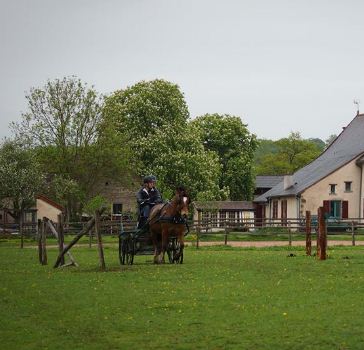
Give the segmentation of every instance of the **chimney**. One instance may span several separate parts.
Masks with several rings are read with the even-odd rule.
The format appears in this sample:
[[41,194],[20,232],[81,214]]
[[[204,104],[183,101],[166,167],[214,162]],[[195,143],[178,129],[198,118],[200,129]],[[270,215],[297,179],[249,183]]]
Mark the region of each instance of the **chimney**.
[[294,185],[293,179],[293,175],[285,175],[284,178],[283,183],[284,181],[284,190],[286,190],[290,188]]

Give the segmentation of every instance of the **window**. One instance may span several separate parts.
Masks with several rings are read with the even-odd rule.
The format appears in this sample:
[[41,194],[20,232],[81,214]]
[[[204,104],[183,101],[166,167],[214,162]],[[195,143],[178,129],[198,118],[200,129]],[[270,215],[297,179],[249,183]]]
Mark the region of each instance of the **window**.
[[217,213],[216,211],[212,211],[211,214],[211,220],[213,227],[217,227],[218,220],[217,219]]
[[336,194],[336,184],[330,184],[330,194]]
[[341,201],[330,201],[330,217],[336,218],[340,218],[341,216]]
[[35,212],[25,212],[24,215],[24,222],[28,223],[32,223],[36,222]]
[[345,192],[352,192],[352,182],[346,181],[345,184]]
[[277,219],[278,217],[278,201],[276,200],[274,201],[273,202],[273,213],[272,217],[273,219]]
[[113,214],[116,215],[122,214],[122,203],[113,203]]
[[349,205],[348,201],[344,201],[336,200],[331,201],[325,200],[324,202],[323,200],[323,205],[325,213],[326,218],[330,217],[333,218],[339,218],[337,219],[344,218],[348,218],[348,205]]

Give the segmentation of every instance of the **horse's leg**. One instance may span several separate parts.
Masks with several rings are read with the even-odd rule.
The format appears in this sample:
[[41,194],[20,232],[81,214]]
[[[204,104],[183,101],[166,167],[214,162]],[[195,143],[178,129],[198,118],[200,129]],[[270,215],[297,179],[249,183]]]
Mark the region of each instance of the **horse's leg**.
[[165,253],[167,249],[168,243],[168,228],[163,228],[162,231],[161,247],[161,251],[159,259],[159,263],[164,263],[165,261]]
[[159,252],[158,251],[158,237],[157,233],[153,232],[152,228],[151,230],[150,228],[151,237],[153,245],[154,251],[154,255],[153,259],[154,263],[156,263],[158,262],[158,258],[157,257]]

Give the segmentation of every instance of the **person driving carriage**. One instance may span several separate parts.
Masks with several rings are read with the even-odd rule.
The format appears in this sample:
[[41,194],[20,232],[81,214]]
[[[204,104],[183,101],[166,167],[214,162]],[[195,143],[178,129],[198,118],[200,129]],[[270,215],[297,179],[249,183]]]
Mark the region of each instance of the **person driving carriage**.
[[139,215],[137,228],[139,229],[143,227],[147,221],[151,209],[155,204],[164,202],[163,201],[159,191],[155,186],[156,182],[156,177],[152,175],[145,177],[143,181],[143,187],[138,191],[137,195],[138,211]]

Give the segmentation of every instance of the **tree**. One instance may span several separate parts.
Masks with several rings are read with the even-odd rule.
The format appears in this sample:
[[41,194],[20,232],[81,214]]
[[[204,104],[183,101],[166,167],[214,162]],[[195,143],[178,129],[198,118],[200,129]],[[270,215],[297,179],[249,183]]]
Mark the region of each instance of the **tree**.
[[151,173],[155,174],[158,179],[158,184],[165,197],[170,198],[177,186],[182,184],[188,188],[191,197],[200,200],[219,200],[226,199],[228,195],[225,188],[220,190],[218,181],[219,181],[221,169],[218,158],[215,152],[205,150],[201,141],[199,132],[192,125],[188,125],[182,129],[166,127],[157,131],[152,139],[146,140],[142,147],[148,157],[146,160],[147,165],[144,170],[146,174]]
[[218,158],[214,152],[204,150],[198,130],[188,124],[189,113],[183,94],[177,85],[166,81],[157,79],[152,81],[142,81],[122,91],[117,91],[105,100],[104,116],[110,124],[114,123],[116,131],[127,140],[132,152],[134,160],[134,168],[139,176],[143,176],[152,173],[158,177],[158,185],[164,197],[168,198],[172,196],[175,187],[182,184],[188,187],[193,198],[207,198],[218,199],[227,197],[225,193],[219,189],[218,182],[220,175],[220,167]]
[[[37,156],[45,172],[49,174],[55,174],[66,181],[72,181],[72,192],[79,192],[78,196],[68,195],[68,199],[73,198],[67,205],[74,216],[76,208],[80,208],[83,204],[73,202],[74,200],[87,199],[95,184],[105,176],[116,177],[121,176],[124,170],[128,168],[129,160],[129,152],[121,137],[117,135],[102,114],[103,103],[104,99],[93,87],[89,88],[85,83],[75,77],[70,77],[47,82],[43,88],[32,88],[26,96],[28,104],[28,110],[23,114],[21,123],[13,123],[13,129],[16,136],[29,142],[32,147],[36,150]],[[56,197],[62,200],[65,194],[56,192]]]
[[337,138],[337,135],[335,134],[331,134],[325,141],[325,148],[329,147],[333,141]]
[[316,145],[319,150],[322,151],[325,149],[326,143],[322,140],[319,138],[310,138],[306,140]]
[[235,116],[214,114],[207,114],[196,118],[192,123],[200,132],[205,149],[214,152],[218,155],[222,170],[222,175],[219,182],[221,189],[228,188],[230,193],[230,198],[234,200],[247,200],[252,198],[254,187],[254,178],[253,165],[254,153],[258,144],[255,135],[250,133],[246,125],[242,123],[241,119]]
[[17,223],[24,211],[34,205],[37,192],[41,189],[44,184],[44,177],[41,171],[39,163],[31,150],[25,148],[21,142],[17,141],[5,141],[0,148],[0,204],[8,208]]
[[304,166],[316,158],[321,152],[321,150],[316,143],[311,141],[302,139],[299,132],[291,132],[287,138],[283,138],[275,142],[275,146],[278,148],[277,152],[268,154],[262,157],[260,163],[257,167],[257,174],[262,175],[278,175],[291,174]]
[[189,115],[188,108],[182,93],[177,85],[161,79],[157,79],[152,81],[142,81],[124,90],[117,91],[107,98],[105,102],[104,115],[108,122],[114,125],[119,134],[127,140],[133,152],[134,159],[139,161],[135,165],[139,174],[143,173],[146,166],[149,166],[148,162],[149,158],[145,151],[143,145],[153,139],[155,134],[162,129],[178,127],[182,128],[186,126]]

